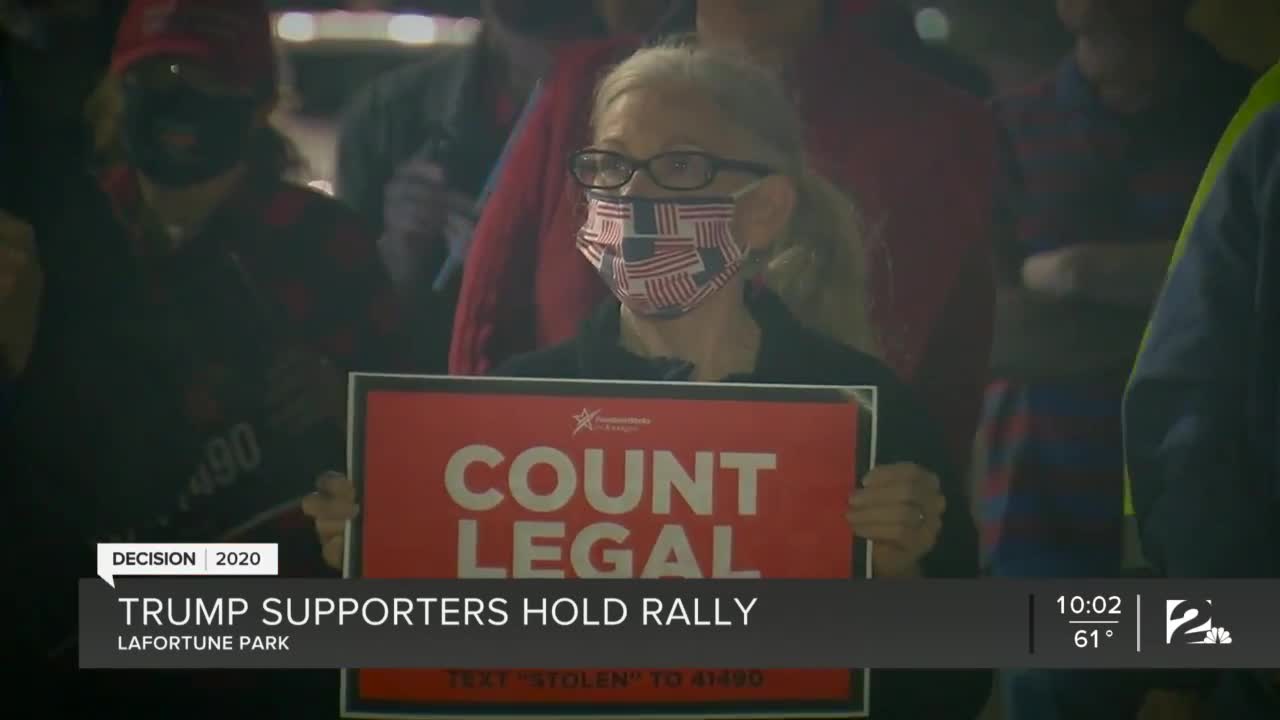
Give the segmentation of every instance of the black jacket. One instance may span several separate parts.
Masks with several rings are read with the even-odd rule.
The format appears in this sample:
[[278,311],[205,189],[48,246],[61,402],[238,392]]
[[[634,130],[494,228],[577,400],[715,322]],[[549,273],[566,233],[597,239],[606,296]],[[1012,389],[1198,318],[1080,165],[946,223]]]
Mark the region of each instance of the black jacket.
[[[1167,577],[1280,578],[1280,378],[1276,375],[1280,354],[1280,104],[1258,114],[1237,142],[1179,246],[1124,400],[1125,448],[1144,554]],[[1214,716],[1242,720],[1280,717],[1280,688],[1273,673],[1243,670],[1198,675]]]
[[[824,385],[870,385],[878,387],[877,464],[913,462],[939,475],[948,503],[938,544],[922,563],[925,574],[931,577],[975,577],[978,571],[975,527],[967,509],[962,474],[950,465],[939,433],[909,389],[881,362],[806,329],[791,315],[777,296],[765,291],[750,294],[748,304],[763,334],[755,372],[725,377],[725,382]],[[617,302],[607,302],[587,320],[576,338],[540,351],[514,357],[495,370],[494,375],[514,377],[652,381],[679,381],[689,378],[693,367],[684,362],[643,359],[624,350],[619,343],[620,316]],[[976,718],[987,701],[992,684],[989,671],[876,671],[872,673],[871,709],[874,720],[892,718],[942,720]]]

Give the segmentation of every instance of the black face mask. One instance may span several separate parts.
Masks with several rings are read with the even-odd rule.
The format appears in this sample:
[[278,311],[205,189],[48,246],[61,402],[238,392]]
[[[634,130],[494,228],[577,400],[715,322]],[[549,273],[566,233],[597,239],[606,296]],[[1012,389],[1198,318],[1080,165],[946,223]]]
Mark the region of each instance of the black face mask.
[[185,187],[212,179],[228,171],[242,160],[253,126],[255,103],[251,98],[212,96],[187,87],[157,89],[126,83],[122,118],[123,144],[127,159],[133,168],[157,184],[170,187]]

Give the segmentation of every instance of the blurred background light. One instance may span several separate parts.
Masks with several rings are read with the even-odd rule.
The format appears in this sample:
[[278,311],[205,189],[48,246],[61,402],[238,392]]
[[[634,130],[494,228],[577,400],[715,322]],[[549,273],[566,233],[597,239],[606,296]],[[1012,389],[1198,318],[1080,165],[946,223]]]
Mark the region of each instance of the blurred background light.
[[466,17],[455,20],[453,34],[457,37],[459,42],[465,42],[475,37],[479,32],[482,24],[479,19],[470,17]]
[[951,34],[950,20],[944,11],[935,7],[926,7],[917,11],[915,18],[915,25],[917,33],[922,40],[930,43],[947,41]]
[[274,16],[275,36],[286,44],[301,48],[328,42],[357,42],[391,46],[422,46],[440,43],[464,43],[470,41],[479,31],[480,22],[474,18],[458,18],[434,16],[419,13],[357,12],[338,10],[315,12],[289,11]]
[[334,195],[334,190],[331,182],[324,180],[313,180],[307,183],[309,187],[330,196]]
[[290,42],[307,42],[315,39],[317,32],[317,25],[315,17],[311,13],[299,12],[287,12],[278,16],[276,23],[276,34],[280,39]]
[[436,40],[437,32],[437,23],[433,18],[424,15],[400,14],[391,17],[387,24],[387,35],[389,39],[400,43],[413,45],[422,44],[430,44]]

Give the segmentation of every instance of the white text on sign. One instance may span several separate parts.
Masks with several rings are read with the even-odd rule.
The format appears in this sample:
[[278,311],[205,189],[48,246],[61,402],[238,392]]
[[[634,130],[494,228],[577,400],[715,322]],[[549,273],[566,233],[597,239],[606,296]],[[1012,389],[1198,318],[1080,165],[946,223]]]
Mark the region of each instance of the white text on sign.
[[278,548],[277,544],[257,543],[100,543],[97,547],[97,575],[114,588],[114,577],[119,576],[273,576],[278,575]]
[[[444,483],[452,501],[465,513],[478,514],[494,509],[510,498],[526,512],[546,515],[560,511],[580,494],[595,512],[617,517],[640,509],[659,517],[672,515],[677,496],[694,516],[712,518],[719,471],[730,471],[738,517],[756,516],[759,482],[777,470],[777,455],[770,453],[696,451],[691,469],[670,451],[625,450],[622,491],[613,495],[606,489],[604,449],[585,449],[581,461],[562,450],[542,446],[525,449],[511,458],[496,448],[475,443],[455,451],[446,465]],[[480,521],[466,516],[458,520],[458,577],[466,579],[499,578],[562,578],[569,568],[577,578],[700,578],[735,579],[760,577],[759,569],[734,567],[734,526],[725,523],[710,527],[710,544],[704,537],[697,547],[711,546],[701,559],[685,525],[665,524],[649,550],[627,548],[632,530],[617,522],[595,522],[568,538],[564,521],[521,520],[513,522],[511,567],[479,565]],[[476,464],[499,471],[497,484],[506,486],[507,493],[491,484],[486,488],[467,475]],[[545,493],[536,490],[530,477],[539,468],[552,470],[555,486]],[[603,547],[603,567],[593,561],[597,546]],[[651,507],[641,507],[647,493]]]

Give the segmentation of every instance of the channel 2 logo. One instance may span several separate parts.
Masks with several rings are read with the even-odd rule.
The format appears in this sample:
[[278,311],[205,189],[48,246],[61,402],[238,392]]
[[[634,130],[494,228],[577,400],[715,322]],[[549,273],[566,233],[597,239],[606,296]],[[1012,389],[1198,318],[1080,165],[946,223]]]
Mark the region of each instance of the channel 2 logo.
[[1208,600],[1166,600],[1166,642],[1170,645],[1201,645],[1228,644],[1232,642],[1231,634],[1224,628],[1214,624],[1212,616],[1212,602]]

